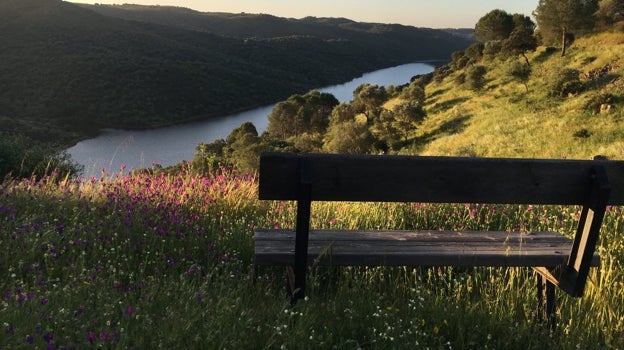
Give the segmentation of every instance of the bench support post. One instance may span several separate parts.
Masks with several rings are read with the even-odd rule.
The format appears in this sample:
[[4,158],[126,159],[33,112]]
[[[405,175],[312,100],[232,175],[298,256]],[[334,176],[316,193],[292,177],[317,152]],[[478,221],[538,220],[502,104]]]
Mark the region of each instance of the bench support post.
[[539,274],[537,276],[538,316],[539,322],[547,321],[550,330],[555,330],[557,321],[556,316],[556,308],[555,285],[549,281],[549,279]]
[[308,254],[308,244],[310,223],[311,205],[311,189],[312,181],[309,160],[304,158],[299,158],[298,164],[300,177],[299,186],[299,191],[297,203],[297,214],[296,227],[295,250],[294,273],[294,286],[290,285],[291,291],[291,303],[294,304],[297,300],[305,297],[306,277]]
[[582,296],[598,239],[610,192],[610,187],[606,172],[604,168],[600,166],[594,166],[591,174],[592,182],[588,199],[582,210],[572,248],[566,267],[563,269],[560,280],[561,282],[560,287],[574,297],[580,297]]

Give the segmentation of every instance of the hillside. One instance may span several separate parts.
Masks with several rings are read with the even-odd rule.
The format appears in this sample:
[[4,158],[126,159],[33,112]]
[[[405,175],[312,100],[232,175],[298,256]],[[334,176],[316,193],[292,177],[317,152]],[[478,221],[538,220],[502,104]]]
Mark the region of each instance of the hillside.
[[[441,30],[392,24],[368,23],[357,22],[344,18],[323,18],[309,17],[298,19],[277,17],[265,14],[252,14],[204,13],[184,8],[167,6],[146,6],[126,4],[122,5],[80,5],[101,14],[131,20],[164,25],[239,39],[266,39],[297,36],[304,37],[312,37],[353,43],[360,47],[367,47],[376,54],[383,53],[400,61],[422,60],[448,58],[450,53],[447,43],[457,43],[460,36],[471,41],[475,38],[466,37],[462,30]],[[467,29],[471,33],[473,29]]]
[[[409,85],[385,88],[374,85],[363,86],[354,91],[354,100],[347,104],[336,105],[332,110],[320,116],[313,113],[298,119],[298,111],[319,111],[313,95],[294,95],[274,108],[268,119],[267,133],[259,136],[254,128],[245,124],[231,133],[226,140],[218,140],[208,145],[203,145],[195,155],[194,166],[201,168],[217,159],[220,164],[229,163],[246,171],[253,171],[258,162],[258,150],[267,151],[431,155],[440,156],[592,159],[597,156],[613,159],[624,159],[624,114],[622,110],[624,99],[624,32],[595,34],[577,39],[563,58],[555,47],[540,46],[533,52],[526,52],[526,56],[484,51],[484,45],[475,44],[464,51],[453,53],[451,62],[426,75],[414,77]],[[325,122],[313,124],[314,117]]]
[[[588,159],[600,155],[613,159],[624,159],[624,114],[622,109],[624,98],[624,33],[602,33],[578,39],[563,58],[554,48],[541,47],[535,52],[527,54],[532,72],[525,86],[511,77],[509,72],[511,61],[485,58],[479,63],[487,67],[484,88],[476,93],[458,84],[459,76],[466,73],[469,68],[455,69],[443,79],[435,79],[428,85],[426,107],[428,116],[414,135],[413,146],[406,148],[402,152],[432,155],[527,157]],[[560,95],[551,94],[567,70],[578,78],[578,86],[571,92]]]
[[[290,32],[280,32],[280,37],[248,39],[171,24],[129,20],[98,13],[91,9],[58,0],[0,0],[0,88],[0,131],[10,133],[21,132],[36,140],[44,139],[63,144],[96,133],[102,128],[145,128],[211,117],[280,100],[295,92],[305,92],[312,88],[343,81],[369,70],[425,58],[447,58],[451,52],[468,44],[467,40],[437,32],[427,32],[442,49],[434,54],[410,49],[402,52],[385,50],[383,44],[390,36],[403,41],[402,33],[368,34],[367,38],[378,37],[364,42],[341,39],[339,33],[333,39]],[[254,23],[248,23],[246,27],[253,31]],[[192,10],[176,10],[197,15]]]

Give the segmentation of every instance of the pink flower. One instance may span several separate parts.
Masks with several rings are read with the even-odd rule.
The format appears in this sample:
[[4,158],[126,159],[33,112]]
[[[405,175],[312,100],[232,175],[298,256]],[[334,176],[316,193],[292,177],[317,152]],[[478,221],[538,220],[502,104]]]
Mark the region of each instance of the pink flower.
[[126,309],[125,313],[127,316],[131,316],[135,311],[135,307],[131,305],[132,306],[130,306]]

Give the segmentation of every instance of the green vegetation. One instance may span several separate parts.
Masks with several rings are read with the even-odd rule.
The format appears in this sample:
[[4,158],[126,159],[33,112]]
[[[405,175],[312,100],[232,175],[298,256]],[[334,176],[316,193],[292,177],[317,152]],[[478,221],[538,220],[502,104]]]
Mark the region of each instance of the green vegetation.
[[[622,60],[624,56],[624,33],[605,32],[578,38],[565,57],[554,54],[557,49],[547,46],[506,51],[485,51],[493,45],[474,44],[464,51],[455,52],[450,63],[438,68],[431,74],[413,78],[409,85],[384,87],[367,84],[358,86],[350,103],[317,105],[302,103],[319,94],[296,95],[277,105],[270,115],[268,131],[257,137],[256,149],[278,151],[407,154],[501,157],[590,158],[599,155],[614,159],[624,159],[624,130],[622,108],[624,93]],[[211,157],[218,164],[236,164],[237,160],[220,151],[196,154],[196,161]],[[329,126],[313,128],[304,123],[296,127],[294,123],[303,120],[303,110],[324,112],[316,114],[318,125]],[[253,170],[258,163],[244,162],[249,166],[241,170]],[[225,148],[229,142],[220,140],[215,142]],[[415,113],[406,114],[409,109]]]
[[[254,178],[218,168],[208,175],[198,175],[187,167],[172,176],[150,170],[143,173],[98,180],[68,181],[52,177],[38,181],[5,179],[0,185],[0,270],[5,275],[0,281],[1,348],[181,348],[204,349],[311,348],[351,348],[406,349],[421,348],[462,349],[482,348],[517,349],[623,348],[624,300],[624,239],[620,232],[624,222],[622,208],[611,208],[605,219],[598,248],[603,260],[600,268],[592,269],[584,298],[573,299],[559,293],[559,328],[552,333],[536,319],[535,274],[529,269],[461,269],[429,267],[311,269],[308,298],[291,308],[284,286],[284,272],[278,268],[262,268],[254,277],[252,232],[254,227],[294,227],[295,204],[290,202],[258,202]],[[580,208],[507,206],[358,203],[314,203],[312,227],[388,229],[449,229],[554,230],[572,236]]]
[[[624,348],[624,295],[620,292],[624,284],[624,211],[619,207],[608,208],[599,243],[601,267],[592,269],[583,299],[575,299],[559,294],[558,328],[551,332],[536,319],[535,273],[526,269],[408,267],[311,269],[308,298],[291,308],[285,294],[283,272],[277,268],[253,269],[253,227],[294,227],[295,203],[258,201],[256,179],[218,164],[253,170],[261,150],[320,151],[435,155],[567,158],[624,158],[623,78],[624,34],[619,30],[622,18],[604,8],[619,9],[620,1],[601,0],[596,23],[610,31],[577,37],[562,58],[551,46],[504,45],[513,37],[514,29],[506,39],[475,44],[451,56],[452,62],[403,86],[360,85],[350,103],[340,103],[318,92],[292,96],[274,111],[269,132],[260,134],[251,123],[242,124],[224,140],[198,145],[194,162],[163,170],[158,168],[100,179],[76,179],[50,170],[69,165],[51,152],[61,141],[31,152],[30,136],[17,133],[23,126],[33,135],[70,135],[47,126],[59,125],[56,120],[23,118],[3,111],[0,144],[0,170],[13,172],[0,182],[0,287],[0,348],[243,348],[350,348],[525,349]],[[496,206],[469,204],[314,203],[311,226],[321,228],[495,230],[553,230],[572,237],[580,208],[543,206]],[[65,10],[79,11],[94,23],[122,23],[132,30],[118,32],[117,44],[130,38],[134,48],[123,56],[109,47],[110,56],[96,55],[106,73],[108,57],[119,61],[117,79],[140,49],[154,56],[150,40],[162,39],[177,49],[161,53],[192,56],[192,39],[206,46],[210,40],[239,49],[240,41],[195,33],[186,30],[153,32],[155,24],[118,21],[60,1],[48,1],[49,6],[27,14],[27,18],[67,19]],[[63,97],[67,108],[88,111],[90,92],[65,96],[61,85],[86,87],[85,76],[66,74],[67,79],[27,96],[2,84],[0,106],[28,112],[48,110],[35,102],[39,92]],[[41,36],[46,22],[34,22],[29,29],[11,34],[40,39],[0,52],[0,57],[19,65],[17,53],[40,48],[72,51],[65,37],[84,34],[74,30],[80,23],[69,21]],[[111,103],[137,97],[121,87],[100,98]],[[0,17],[11,13],[6,6],[30,8],[35,0],[0,1]],[[299,39],[252,40],[251,46],[296,45]],[[49,66],[79,63],[66,55],[67,62],[50,58]],[[247,80],[242,92],[262,86],[255,80]],[[1,64],[2,79],[18,75]],[[514,28],[531,24],[512,15]],[[16,29],[2,17],[0,30]],[[40,65],[33,65],[33,75],[46,73]],[[85,124],[99,126],[96,120],[85,119]],[[89,42],[93,50],[101,48],[97,42]],[[194,75],[193,63],[184,67]]]

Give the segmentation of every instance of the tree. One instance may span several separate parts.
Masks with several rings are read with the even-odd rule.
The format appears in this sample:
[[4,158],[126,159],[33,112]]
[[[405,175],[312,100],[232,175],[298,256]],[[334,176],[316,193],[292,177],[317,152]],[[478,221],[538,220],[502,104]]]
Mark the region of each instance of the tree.
[[536,26],[535,22],[533,22],[529,16],[526,16],[522,14],[516,13],[512,15],[512,19],[514,24],[514,30],[525,30],[531,33],[535,32]]
[[399,134],[399,130],[397,130],[395,123],[395,113],[389,110],[384,109],[380,114],[374,125],[375,135],[381,141],[385,142],[386,148],[385,146],[387,152],[388,145],[394,144],[397,139],[397,135]]
[[405,142],[407,142],[409,134],[424,120],[426,113],[420,104],[413,101],[408,102],[396,105],[393,110],[395,119],[394,124],[397,130],[399,130],[402,134]]
[[503,40],[507,38],[514,28],[514,24],[512,16],[503,10],[496,9],[491,11],[479,19],[475,26],[474,34],[479,41],[484,42],[499,40]]
[[322,93],[316,90],[314,90],[304,95],[295,94],[291,96],[285,101],[279,103],[272,109],[271,113],[268,117],[269,123],[267,130],[274,137],[283,140],[306,133],[324,133],[329,123],[329,118],[333,109],[339,102],[331,93]]
[[605,29],[620,21],[624,21],[624,0],[601,0],[598,5],[598,9],[595,15],[596,15],[597,21],[600,26]]
[[268,117],[269,122],[266,130],[274,137],[284,140],[291,136],[295,128],[295,119],[300,107],[288,100],[286,101],[280,102],[275,105]]
[[227,165],[224,152],[227,146],[225,139],[218,139],[209,144],[199,143],[196,147],[192,163],[192,167],[195,172],[203,174],[207,174],[221,165]]
[[387,101],[388,97],[387,91],[386,91],[384,86],[380,86],[376,84],[362,84],[354,90],[354,96],[356,101],[361,103],[366,107],[365,113],[367,117],[370,121],[378,115],[380,111],[381,105]]
[[507,68],[507,73],[513,80],[523,84],[527,92],[529,91],[527,83],[530,77],[531,73],[531,68],[527,63],[526,65],[514,59]]
[[474,65],[469,68],[466,72],[466,78],[465,83],[467,88],[474,91],[478,91],[482,89],[485,85],[485,75],[487,72],[487,68],[482,65]]
[[351,104],[341,103],[334,107],[331,114],[330,119],[330,126],[333,125],[342,123],[348,121],[352,121],[358,113]]
[[469,58],[469,63],[475,63],[480,61],[483,55],[483,51],[485,46],[483,43],[475,43],[466,48],[465,52],[465,56]]
[[360,123],[354,120],[352,120],[336,124],[332,124],[328,129],[323,147],[325,151],[336,153],[351,153],[358,154],[369,153],[375,140],[368,127],[365,123]]
[[305,132],[312,133],[324,133],[329,125],[329,118],[332,112],[333,108],[339,104],[339,102],[335,97],[335,96],[329,93],[322,93],[316,90],[314,90],[304,95],[304,100],[303,111],[305,124]]
[[540,32],[546,44],[554,43],[559,39],[561,44],[561,56],[565,56],[569,33],[576,33],[581,34],[591,29],[594,23],[593,15],[597,9],[597,0],[540,0],[538,6],[533,14],[536,19]]
[[238,170],[246,172],[251,172],[258,168],[260,152],[266,148],[261,142],[255,127],[251,122],[245,122],[239,127],[233,130],[226,138],[227,145],[226,149],[226,155],[228,159]]
[[408,87],[403,90],[402,94],[402,98],[414,101],[423,104],[425,101],[426,96],[424,88],[417,81],[413,81]]
[[504,40],[501,49],[502,53],[507,56],[514,56],[521,55],[525,60],[527,65],[530,65],[529,61],[526,55],[526,51],[534,51],[537,47],[537,39],[533,36],[533,32],[529,32],[525,27],[521,27],[514,30],[506,40]]

